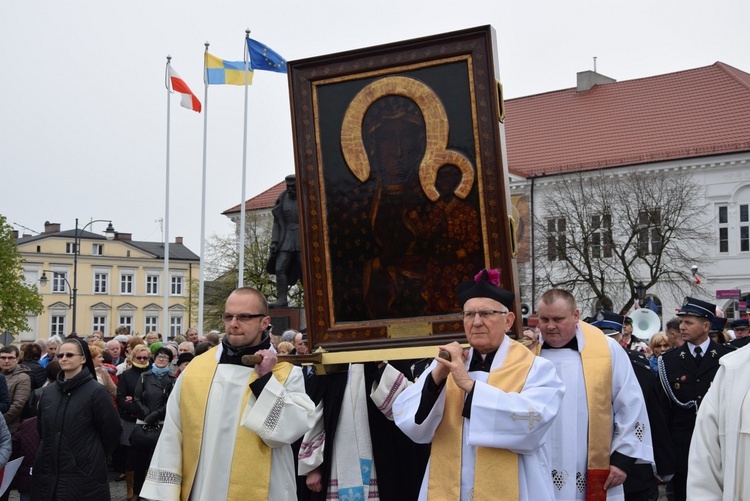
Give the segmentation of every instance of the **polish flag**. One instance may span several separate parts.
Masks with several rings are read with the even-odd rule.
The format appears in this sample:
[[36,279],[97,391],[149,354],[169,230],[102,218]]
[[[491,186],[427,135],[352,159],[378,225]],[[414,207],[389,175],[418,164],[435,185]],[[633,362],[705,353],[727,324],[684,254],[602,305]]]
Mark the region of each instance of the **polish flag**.
[[185,82],[170,65],[168,66],[169,86],[171,91],[175,91],[181,94],[181,106],[185,108],[193,110],[199,113],[201,112],[201,104],[197,97],[193,93]]

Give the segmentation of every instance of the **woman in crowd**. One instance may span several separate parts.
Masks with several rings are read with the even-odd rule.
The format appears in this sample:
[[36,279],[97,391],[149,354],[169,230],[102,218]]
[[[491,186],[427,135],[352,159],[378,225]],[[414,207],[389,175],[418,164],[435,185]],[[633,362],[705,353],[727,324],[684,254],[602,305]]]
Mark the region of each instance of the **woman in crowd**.
[[289,342],[283,341],[284,342],[280,342],[277,348],[277,352],[280,354],[286,355],[291,354],[294,350],[294,346],[293,344]]
[[[169,373],[173,354],[168,348],[162,347],[156,350],[154,354],[154,360],[151,370],[141,373],[140,379],[136,387],[134,397],[134,402],[139,416],[135,426],[159,427],[163,424],[166,411],[166,405],[176,378]],[[135,448],[134,499],[138,498],[156,445],[154,441],[153,446],[141,447],[131,444]]]
[[665,351],[672,349],[667,334],[664,332],[658,332],[653,334],[649,342],[649,346],[652,356],[648,359],[652,369],[655,373],[658,371],[658,357]]
[[89,348],[95,370],[95,376],[98,382],[104,386],[110,394],[110,395],[114,400],[116,398],[117,388],[114,382],[107,371],[102,367],[103,363],[102,349],[95,345],[90,345]]
[[121,428],[117,413],[107,392],[94,378],[94,366],[86,343],[75,338],[67,340],[58,346],[56,354],[62,368],[55,383],[45,387],[38,408],[38,429],[41,440],[33,471],[32,499],[44,501],[83,501],[88,500],[97,501],[110,499],[106,457],[114,448],[121,433]]
[[134,472],[135,450],[130,447],[129,437],[136,424],[138,416],[138,409],[134,402],[135,391],[142,373],[150,369],[150,349],[144,344],[137,344],[131,348],[128,360],[131,367],[123,372],[119,377],[117,388],[117,407],[120,415],[123,431],[120,442],[124,447],[121,453],[125,453],[125,478],[127,485],[127,499],[131,499],[134,494]]
[[29,375],[31,379],[32,391],[45,385],[46,379],[44,368],[39,362],[42,355],[42,351],[40,346],[33,343],[27,343],[22,346],[21,351],[21,355],[22,361],[19,363],[29,369]]
[[178,369],[175,374],[175,378],[179,377],[180,374],[185,371],[185,370],[194,357],[191,353],[180,353],[177,360],[177,365]]

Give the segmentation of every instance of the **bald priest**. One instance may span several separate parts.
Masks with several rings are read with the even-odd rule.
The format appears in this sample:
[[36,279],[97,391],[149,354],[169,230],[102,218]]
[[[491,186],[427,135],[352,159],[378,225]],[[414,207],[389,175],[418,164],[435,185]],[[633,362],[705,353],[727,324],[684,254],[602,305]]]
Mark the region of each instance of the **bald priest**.
[[403,432],[417,443],[432,443],[430,460],[421,486],[419,499],[471,500],[475,501],[508,499],[537,501],[554,499],[547,452],[543,446],[549,427],[559,411],[565,389],[551,362],[533,355],[529,350],[506,335],[513,325],[514,313],[510,311],[515,294],[499,288],[499,271],[483,270],[472,280],[461,284],[456,291],[463,306],[464,331],[471,347],[466,353],[456,342],[440,347],[451,354],[451,360],[437,357],[416,383],[401,393],[394,405],[394,421]]

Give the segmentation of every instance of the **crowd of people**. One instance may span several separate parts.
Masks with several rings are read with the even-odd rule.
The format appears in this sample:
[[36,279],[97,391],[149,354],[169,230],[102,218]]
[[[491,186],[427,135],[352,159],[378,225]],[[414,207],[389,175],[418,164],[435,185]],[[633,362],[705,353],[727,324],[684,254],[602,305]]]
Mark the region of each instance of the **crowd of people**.
[[197,329],[190,329],[185,335],[163,342],[159,333],[150,333],[142,337],[129,335],[126,328],[120,328],[114,338],[105,342],[101,332],[95,332],[85,338],[54,336],[18,346],[10,345],[0,348],[0,409],[4,417],[0,426],[0,465],[5,465],[9,460],[24,457],[11,486],[0,498],[7,501],[12,489],[18,491],[21,500],[110,500],[108,470],[114,469],[126,483],[128,500],[138,498],[156,442],[135,447],[129,443],[135,426],[147,427],[153,438],[157,438],[164,415],[164,409],[175,380],[193,359],[197,350],[206,351],[219,342],[218,331],[199,339]]
[[[484,270],[457,288],[468,349],[455,342],[439,347],[442,355],[432,359],[352,364],[344,371],[318,375],[312,366],[288,362],[310,352],[305,332],[289,330],[279,335],[272,332],[266,298],[254,288],[239,288],[227,298],[223,319],[226,333],[211,332],[202,338],[194,328],[170,341],[155,333],[132,337],[123,327],[106,343],[100,331],[84,338],[55,336],[24,345],[0,347],[0,466],[17,457],[24,458],[12,485],[22,500],[109,500],[108,467],[127,485],[127,500],[300,499],[459,499],[584,500],[595,499],[658,500],[658,485],[665,484],[668,499],[750,499],[750,483],[743,478],[748,448],[748,350],[742,348],[750,339],[748,319],[725,321],[712,303],[688,297],[674,319],[647,341],[635,337],[629,317],[605,310],[583,320],[574,296],[560,288],[544,292],[537,305],[538,327],[523,331],[523,344],[512,340],[514,294],[500,288],[497,270]],[[242,361],[245,355],[258,356],[255,366]]]

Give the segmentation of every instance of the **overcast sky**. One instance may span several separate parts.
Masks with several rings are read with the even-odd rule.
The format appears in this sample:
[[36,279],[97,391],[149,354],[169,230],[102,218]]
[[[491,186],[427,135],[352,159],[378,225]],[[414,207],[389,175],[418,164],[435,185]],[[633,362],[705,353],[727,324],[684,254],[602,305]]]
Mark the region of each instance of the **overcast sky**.
[[[19,232],[42,232],[46,220],[62,224],[63,229],[72,229],[76,217],[84,223],[94,219],[111,219],[117,231],[131,233],[134,240],[158,241],[163,238],[159,221],[165,214],[166,99],[164,69],[167,55],[172,55],[172,65],[203,102],[202,70],[204,42],[210,42],[210,53],[226,60],[242,60],[245,29],[290,61],[489,24],[497,31],[499,68],[507,99],[575,86],[575,72],[592,69],[595,55],[599,72],[620,81],[707,66],[718,60],[750,73],[750,4],[747,0],[513,1],[380,0],[376,1],[256,1],[132,0],[127,2],[65,0],[3,0],[0,4],[0,211]],[[247,199],[261,192],[294,172],[287,75],[257,72],[249,92],[248,165]],[[213,86],[209,89],[208,126],[207,236],[229,234],[234,229],[221,212],[241,202],[243,88],[234,86]],[[199,253],[203,115],[181,108],[177,94],[172,97],[170,239],[181,235],[189,249]],[[103,231],[106,224],[95,224],[94,231]]]

